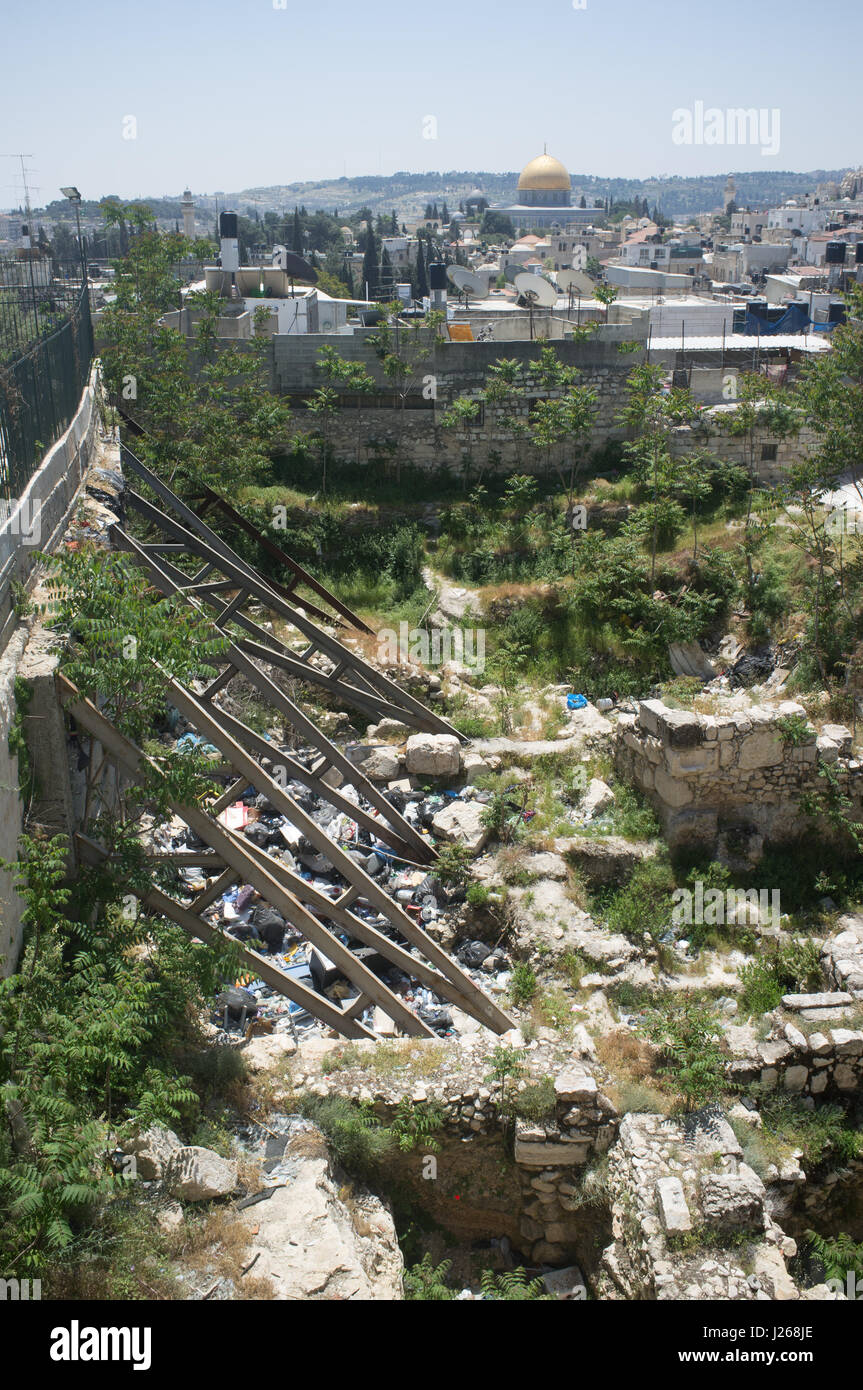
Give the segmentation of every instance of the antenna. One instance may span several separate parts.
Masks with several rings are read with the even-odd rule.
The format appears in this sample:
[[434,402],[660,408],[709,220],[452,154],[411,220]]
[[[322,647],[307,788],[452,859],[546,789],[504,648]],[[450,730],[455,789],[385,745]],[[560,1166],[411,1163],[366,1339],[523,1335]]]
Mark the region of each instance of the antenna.
[[34,154],[16,154],[2,157],[19,160],[21,167],[21,177],[24,193],[24,205],[26,217],[28,224],[31,220],[32,214],[29,189],[27,179],[28,172],[33,173],[32,169],[28,169],[25,164],[25,160],[34,158]]

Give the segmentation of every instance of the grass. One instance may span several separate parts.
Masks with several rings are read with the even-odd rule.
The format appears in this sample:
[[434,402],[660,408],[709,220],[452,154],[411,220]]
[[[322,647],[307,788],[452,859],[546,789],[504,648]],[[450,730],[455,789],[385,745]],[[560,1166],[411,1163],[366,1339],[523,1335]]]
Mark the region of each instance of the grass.
[[443,1045],[430,1043],[426,1045],[413,1042],[403,1043],[380,1042],[363,1049],[354,1044],[348,1044],[326,1055],[321,1061],[321,1071],[325,1074],[353,1070],[365,1071],[381,1077],[402,1077],[409,1079],[432,1076],[437,1073],[445,1057],[446,1049]]

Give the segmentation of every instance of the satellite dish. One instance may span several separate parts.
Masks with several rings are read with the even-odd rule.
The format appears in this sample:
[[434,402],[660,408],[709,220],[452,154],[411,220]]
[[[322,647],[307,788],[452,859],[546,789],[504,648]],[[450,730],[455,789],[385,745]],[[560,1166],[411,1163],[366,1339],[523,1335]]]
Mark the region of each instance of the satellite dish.
[[558,273],[557,279],[560,289],[567,294],[571,292],[585,296],[591,296],[596,284],[586,272],[575,270],[564,270]]
[[281,251],[278,256],[278,266],[293,279],[298,279],[316,283],[319,274],[310,264],[294,253],[289,251]]
[[514,283],[519,296],[529,301],[532,306],[553,307],[557,299],[557,291],[549,282],[542,277],[528,272],[523,272],[516,276]]
[[573,247],[572,266],[573,270],[585,270],[587,265],[588,256],[586,248],[582,245]]
[[478,276],[466,268],[450,264],[447,268],[447,277],[460,294],[464,294],[466,300],[471,294],[476,298],[484,298],[488,296],[488,289],[486,283]]

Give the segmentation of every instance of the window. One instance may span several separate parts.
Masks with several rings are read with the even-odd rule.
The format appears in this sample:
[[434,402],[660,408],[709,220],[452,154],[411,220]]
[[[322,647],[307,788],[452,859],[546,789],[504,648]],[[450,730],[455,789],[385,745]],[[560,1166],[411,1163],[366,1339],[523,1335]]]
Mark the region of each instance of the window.
[[762,445],[761,454],[761,462],[772,461],[776,461],[777,457],[777,443]]

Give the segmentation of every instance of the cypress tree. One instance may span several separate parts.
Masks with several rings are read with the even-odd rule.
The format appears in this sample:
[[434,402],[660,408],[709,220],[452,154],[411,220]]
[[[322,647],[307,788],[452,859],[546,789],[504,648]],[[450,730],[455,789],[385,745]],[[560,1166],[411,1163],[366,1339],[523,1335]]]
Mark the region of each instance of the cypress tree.
[[418,242],[418,247],[416,265],[416,275],[417,297],[421,299],[429,296],[430,292],[426,267],[426,261],[424,256],[422,239],[420,238]]
[[365,241],[363,264],[363,278],[364,282],[363,293],[367,293],[364,286],[368,286],[368,298],[374,298],[377,292],[379,283],[379,272],[376,237],[371,221],[368,226]]

